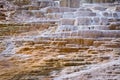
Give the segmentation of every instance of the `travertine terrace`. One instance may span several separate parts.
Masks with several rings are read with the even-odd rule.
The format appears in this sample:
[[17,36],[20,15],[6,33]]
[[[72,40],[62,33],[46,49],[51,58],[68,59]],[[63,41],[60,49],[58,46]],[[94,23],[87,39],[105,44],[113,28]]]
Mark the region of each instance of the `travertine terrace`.
[[6,0],[2,0],[0,3],[0,70],[1,68],[0,75],[0,80],[119,80],[120,78],[120,4],[119,0],[60,0]]

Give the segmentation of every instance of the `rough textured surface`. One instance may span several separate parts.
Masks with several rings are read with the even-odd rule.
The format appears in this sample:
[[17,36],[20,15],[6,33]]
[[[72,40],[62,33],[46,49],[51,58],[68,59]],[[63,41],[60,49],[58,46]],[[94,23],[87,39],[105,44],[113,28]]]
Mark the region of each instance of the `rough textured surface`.
[[[5,4],[4,9],[1,5],[0,12],[4,17],[5,18],[0,20],[0,80],[119,80],[120,78],[120,18],[119,3],[115,3],[93,4],[81,4],[79,8],[71,8],[79,5],[74,0],[70,0],[73,4],[67,6],[69,7],[63,7],[59,6],[59,2],[52,0],[43,0],[45,1],[37,0],[31,0],[31,2],[28,0],[4,0],[0,2]],[[92,2],[99,2],[99,0],[95,0]],[[110,2],[107,0],[105,2]],[[62,2],[67,1],[65,0]],[[101,2],[104,2],[103,0]]]

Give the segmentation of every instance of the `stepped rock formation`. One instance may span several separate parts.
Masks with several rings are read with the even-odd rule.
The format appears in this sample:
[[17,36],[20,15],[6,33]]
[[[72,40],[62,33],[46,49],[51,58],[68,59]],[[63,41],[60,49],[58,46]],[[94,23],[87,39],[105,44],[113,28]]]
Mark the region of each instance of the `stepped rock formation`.
[[[0,70],[1,68],[0,75],[0,80],[119,80],[120,78],[120,5],[119,1],[115,0],[60,0],[4,0],[0,2]],[[89,3],[81,3],[85,1]]]

